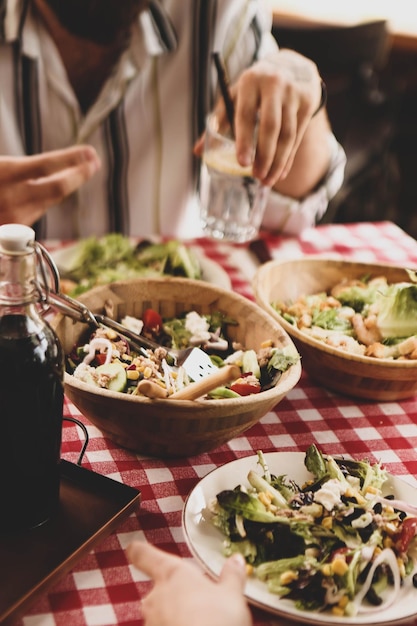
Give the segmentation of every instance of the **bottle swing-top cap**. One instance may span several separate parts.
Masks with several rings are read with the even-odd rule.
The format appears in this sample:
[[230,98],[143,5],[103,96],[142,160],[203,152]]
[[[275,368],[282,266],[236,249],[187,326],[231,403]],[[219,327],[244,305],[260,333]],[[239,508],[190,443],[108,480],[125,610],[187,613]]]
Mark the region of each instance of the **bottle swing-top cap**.
[[0,251],[8,253],[14,253],[27,252],[29,245],[33,243],[35,239],[35,232],[31,227],[20,224],[7,224],[0,226]]

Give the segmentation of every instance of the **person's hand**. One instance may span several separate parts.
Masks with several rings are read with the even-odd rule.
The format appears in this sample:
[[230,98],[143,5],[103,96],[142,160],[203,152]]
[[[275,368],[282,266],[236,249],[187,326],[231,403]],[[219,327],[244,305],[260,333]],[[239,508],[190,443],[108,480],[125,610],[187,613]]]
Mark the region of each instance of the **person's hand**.
[[235,127],[237,159],[243,165],[250,165],[253,155],[253,139],[256,125],[258,121],[258,133],[254,167],[254,175],[271,187],[281,178],[285,178],[293,164],[296,153],[321,99],[321,80],[316,64],[309,59],[291,50],[280,50],[272,57],[258,62],[243,72],[231,90],[235,103]]
[[[313,190],[327,171],[330,161],[329,139],[330,127],[325,108],[316,115],[322,96],[321,78],[314,62],[294,51],[282,49],[244,70],[230,90],[234,104],[234,124],[237,160],[244,168],[253,162],[253,174],[266,185],[295,198],[302,198]],[[221,97],[215,107],[221,125],[227,122],[226,110]],[[194,154],[198,156],[203,154],[204,136],[194,145]],[[256,131],[257,139],[254,159],[254,135]]]
[[241,74],[231,91],[235,101],[235,127],[237,159],[243,165],[249,165],[253,157],[253,139],[256,126],[258,123],[256,152],[253,167],[255,176],[262,180],[264,184],[272,186],[281,178],[285,178],[292,166],[296,154],[311,119],[318,106],[321,95],[321,81],[316,65],[309,59],[291,50],[280,50],[274,56],[256,63]]
[[58,203],[81,186],[85,182],[100,168],[100,161],[94,149],[86,144],[65,149],[47,152],[37,155],[20,157],[0,156],[0,223],[17,223],[32,225],[44,214],[51,205]]
[[245,560],[239,555],[232,556],[226,562],[217,583],[210,579],[192,563],[173,555],[168,554],[145,542],[135,541],[127,547],[127,555],[132,564],[154,580],[154,586],[142,602],[142,610],[145,626],[214,626],[251,626],[252,622],[251,614],[243,595],[246,576]]

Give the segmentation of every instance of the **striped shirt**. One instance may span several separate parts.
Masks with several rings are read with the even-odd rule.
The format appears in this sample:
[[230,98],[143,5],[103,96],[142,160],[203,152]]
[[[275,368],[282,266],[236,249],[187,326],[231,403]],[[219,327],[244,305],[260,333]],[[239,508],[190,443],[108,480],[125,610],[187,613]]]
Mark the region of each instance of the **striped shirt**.
[[[102,161],[102,168],[94,177],[58,206],[51,207],[39,226],[38,237],[75,238],[115,231],[136,236],[158,235],[186,238],[201,235],[196,197],[198,166],[191,147],[204,128],[205,117],[215,101],[217,85],[214,69],[210,64],[212,50],[220,51],[225,59],[231,80],[255,60],[270,52],[277,45],[271,34],[271,16],[261,0],[153,0],[134,26],[131,42],[91,108],[84,114],[81,110],[54,42],[31,8],[30,0],[0,0],[0,154],[17,155],[32,154],[86,142],[95,147]],[[341,185],[344,170],[340,166],[342,151],[333,138],[334,158],[328,179],[322,187],[301,203],[272,193],[265,217],[265,226],[297,231],[313,224],[326,210],[328,201]]]

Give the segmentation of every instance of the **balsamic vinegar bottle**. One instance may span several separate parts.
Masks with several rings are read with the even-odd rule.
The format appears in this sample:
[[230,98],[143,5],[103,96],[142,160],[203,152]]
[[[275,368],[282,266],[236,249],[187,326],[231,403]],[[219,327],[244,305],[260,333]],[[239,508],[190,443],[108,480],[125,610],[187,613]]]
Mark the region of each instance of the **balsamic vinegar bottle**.
[[19,224],[8,224],[0,227],[0,469],[0,533],[19,531],[44,524],[54,513],[59,503],[61,437],[62,433],[64,358],[60,343],[53,330],[40,314],[38,305],[39,297],[36,285],[36,255],[34,247],[35,232],[30,228]]

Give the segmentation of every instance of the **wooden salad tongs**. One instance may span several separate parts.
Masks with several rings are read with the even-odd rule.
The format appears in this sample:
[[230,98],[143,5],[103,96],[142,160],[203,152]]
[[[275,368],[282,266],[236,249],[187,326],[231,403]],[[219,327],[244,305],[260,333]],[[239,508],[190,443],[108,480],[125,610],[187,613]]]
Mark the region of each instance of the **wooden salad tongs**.
[[[134,349],[143,350],[153,350],[164,347],[145,337],[132,331],[108,316],[90,311],[84,304],[64,294],[53,292],[49,292],[48,297],[48,303],[62,313],[70,317],[74,320],[88,324],[94,327],[105,326],[113,330],[126,339],[130,343]],[[211,360],[209,355],[200,348],[195,346],[182,349],[165,348],[170,356],[177,367],[183,367],[189,377],[194,381],[203,380],[208,377],[217,372],[218,368]]]
[[217,369],[205,377],[193,382],[170,395],[167,394],[167,391],[155,382],[148,380],[143,380],[139,382],[137,388],[140,393],[151,399],[188,400],[195,400],[205,395],[217,387],[224,385],[233,380],[237,379],[242,374],[240,369],[237,365],[229,364]]
[[[39,287],[44,313],[48,312],[47,305],[70,317],[75,321],[85,323],[93,327],[105,326],[112,329],[126,339],[131,346],[139,351],[153,350],[163,347],[151,340],[131,330],[110,317],[99,313],[93,313],[85,304],[60,292],[60,279],[58,270],[51,256],[41,244],[37,244],[37,252],[40,263],[40,270],[42,277],[42,283]],[[216,374],[218,369],[206,352],[196,345],[181,349],[166,348],[167,352],[172,359],[176,367],[183,367],[190,379],[195,382],[199,381]],[[48,268],[53,284],[52,286],[49,281],[47,272]]]

